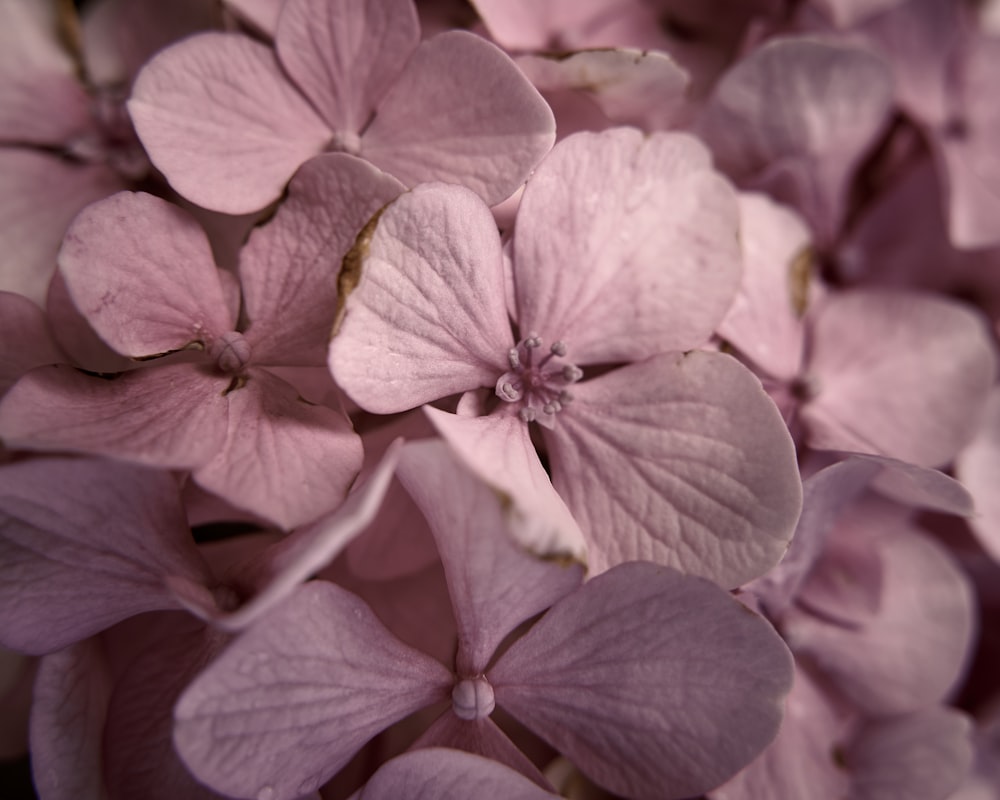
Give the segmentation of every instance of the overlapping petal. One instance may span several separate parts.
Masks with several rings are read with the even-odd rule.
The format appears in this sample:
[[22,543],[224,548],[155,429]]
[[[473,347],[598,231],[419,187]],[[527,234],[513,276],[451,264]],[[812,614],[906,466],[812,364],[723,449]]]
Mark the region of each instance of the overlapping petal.
[[[774,630],[711,583],[647,563],[628,563],[600,575],[555,605],[526,635],[512,645],[488,674],[499,704],[569,757],[581,770],[613,792],[635,798],[684,798],[714,787],[745,765],[771,741],[779,727],[782,703],[792,681],[792,660]],[[623,642],[621,649],[608,645],[612,642]]]
[[573,387],[575,398],[545,437],[549,447],[554,485],[580,523],[588,542],[588,564],[593,575],[624,561],[646,558],[735,588],[776,565],[788,545],[801,508],[801,486],[792,442],[777,410],[750,372],[728,356],[697,351],[687,354],[667,354],[613,371]]
[[517,317],[522,333],[537,332],[547,342],[564,340],[574,363],[603,363],[640,360],[656,353],[698,347],[706,341],[731,304],[739,285],[738,211],[733,190],[711,167],[710,155],[694,138],[678,134],[653,134],[645,137],[638,130],[616,129],[599,134],[578,134],[565,140],[542,164],[527,185],[519,209],[514,246],[514,278],[517,300]]
[[175,709],[175,747],[195,776],[221,793],[278,800],[291,800],[314,790],[339,770],[369,738],[412,711],[448,696],[453,676],[438,662],[398,642],[358,598],[330,583],[311,581],[234,642],[182,695]]

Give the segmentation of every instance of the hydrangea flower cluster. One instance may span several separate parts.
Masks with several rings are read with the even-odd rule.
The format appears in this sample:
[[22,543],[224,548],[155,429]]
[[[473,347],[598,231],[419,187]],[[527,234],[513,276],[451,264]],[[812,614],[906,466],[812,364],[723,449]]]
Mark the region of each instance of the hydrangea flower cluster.
[[0,756],[3,782],[30,764],[31,785],[2,794],[44,800],[367,800],[491,798],[606,800],[1000,800],[1000,388],[1000,111],[988,82],[1000,67],[1000,3],[988,0],[253,0],[0,0],[0,522]]

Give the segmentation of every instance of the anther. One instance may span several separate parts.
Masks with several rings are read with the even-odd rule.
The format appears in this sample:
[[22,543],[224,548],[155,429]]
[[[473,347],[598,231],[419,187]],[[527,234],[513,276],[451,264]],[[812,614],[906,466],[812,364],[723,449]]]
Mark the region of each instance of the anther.
[[583,376],[583,370],[572,364],[568,364],[563,366],[561,374],[564,380],[569,383],[574,383],[580,380]]
[[561,340],[553,343],[550,348],[550,352],[554,355],[560,357],[564,357],[568,351],[566,344]]
[[536,419],[537,413],[534,407],[527,406],[521,408],[518,413],[521,420],[526,423],[532,422]]
[[517,370],[521,364],[520,359],[517,348],[515,347],[508,350],[508,359],[510,366],[512,370]]

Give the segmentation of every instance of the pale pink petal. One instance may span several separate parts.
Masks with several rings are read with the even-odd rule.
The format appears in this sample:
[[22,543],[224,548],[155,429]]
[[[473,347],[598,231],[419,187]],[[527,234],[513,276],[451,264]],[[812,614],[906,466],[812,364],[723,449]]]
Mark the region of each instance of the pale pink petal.
[[[783,620],[783,633],[793,650],[818,665],[847,697],[871,714],[892,714],[916,710],[944,699],[962,676],[973,640],[974,618],[973,598],[969,581],[942,547],[916,529],[906,528],[886,535],[881,526],[863,526],[855,522],[853,533],[877,549],[882,562],[881,602],[877,614],[861,627],[843,627],[806,614],[795,614]],[[844,535],[842,527],[835,535]]]
[[59,146],[83,131],[91,124],[89,98],[76,72],[77,66],[70,52],[62,43],[63,25],[70,22],[59,17],[74,13],[61,8],[52,0],[29,2],[22,0],[1,0],[0,5],[0,80],[0,142]]
[[546,343],[563,340],[575,364],[639,360],[659,352],[696,347],[708,339],[731,303],[739,285],[738,211],[734,193],[725,180],[711,169],[709,153],[688,135],[659,133],[646,136],[634,129],[616,129],[597,134],[578,134],[561,142],[529,181],[519,208],[514,245],[514,271],[519,325],[522,333],[538,332]]
[[[486,25],[491,35],[501,44],[510,50],[552,50],[565,49],[567,45],[578,44],[600,26],[601,18],[608,13],[609,0],[550,0],[544,4],[529,0],[473,0],[472,4]],[[616,0],[616,6],[625,8],[625,13],[633,11],[638,4],[629,0]],[[591,42],[596,45],[621,44],[618,42]]]
[[0,435],[7,447],[49,451],[68,450],[120,457],[154,466],[172,468],[193,468],[214,455],[224,441],[228,401],[224,395],[230,377],[207,375],[191,364],[179,364],[129,372],[110,380],[89,376],[67,366],[41,367],[27,374],[9,391],[0,404]]
[[88,204],[124,188],[122,179],[105,165],[83,165],[64,160],[50,153],[19,148],[0,148],[0,277],[0,290],[13,291],[24,295],[44,306],[48,284],[56,268],[56,258],[66,228],[78,212]]
[[1000,483],[1000,389],[994,388],[991,392],[982,422],[973,441],[959,455],[956,461],[956,474],[975,499],[976,513],[969,522],[979,541],[995,560],[1000,561],[1000,492],[996,491]]
[[145,357],[178,350],[196,342],[206,347],[213,338],[233,329],[235,321],[229,313],[207,236],[194,219],[178,207],[150,194],[123,192],[89,206],[78,215],[67,232],[59,256],[60,270],[73,302],[102,339],[117,351],[130,357]]
[[404,191],[402,184],[361,160],[341,153],[318,156],[304,164],[291,182],[288,195],[269,224],[255,230],[241,254],[239,272],[243,288],[246,316],[250,323],[245,332],[256,363],[324,365],[337,302],[337,274],[359,231],[380,208]]
[[[231,631],[242,630],[291,594],[296,587],[327,566],[346,545],[372,522],[381,506],[400,456],[401,441],[391,447],[362,486],[351,492],[337,510],[309,526],[294,532],[260,554],[257,564],[268,573],[267,580],[261,580],[252,599],[237,610],[211,620],[216,627]],[[242,578],[255,568],[247,564],[240,569]]]
[[462,30],[442,32],[419,46],[401,76],[379,106],[374,119],[362,137],[360,154],[410,186],[429,181],[444,181],[472,188],[489,206],[498,203],[513,193],[550,149],[555,139],[555,122],[549,107],[509,57],[484,39]]
[[801,417],[807,429],[807,443],[814,448],[847,450],[886,455],[923,466],[937,466],[948,462],[971,438],[996,375],[996,354],[984,319],[970,307],[950,299],[916,292],[857,290],[829,295],[812,318],[808,372],[816,386],[817,397],[801,406]]
[[349,272],[340,274],[340,327],[330,345],[329,364],[335,379],[350,397],[369,412],[390,413],[415,407],[432,400],[480,386],[492,387],[507,368],[507,353],[514,343],[506,311],[499,235],[488,207],[475,194],[461,187],[433,184],[417,187],[388,206],[363,232],[347,259]]
[[428,748],[405,754],[386,763],[369,780],[361,792],[359,800],[398,800],[402,797],[412,800],[468,800],[470,787],[475,787],[475,793],[482,798],[503,798],[507,800],[549,800],[557,796],[542,789],[516,772],[490,759],[452,749]]
[[794,684],[785,704],[785,712],[777,737],[761,756],[724,785],[709,794],[710,800],[758,800],[771,796],[778,798],[848,798],[849,774],[835,761],[835,754],[846,735],[847,725],[834,704],[800,665],[796,665]]
[[128,371],[139,367],[140,363],[116,352],[103,341],[73,303],[61,273],[57,269],[50,283],[45,305],[50,326],[57,343],[69,357],[69,363],[91,372],[108,375]]
[[579,525],[555,490],[532,444],[528,426],[515,416],[464,417],[425,407],[425,413],[462,461],[485,483],[510,501],[509,513],[516,522],[509,532],[522,548],[540,557],[568,559],[586,563],[586,543]]
[[0,396],[24,373],[37,366],[60,363],[66,360],[55,343],[49,330],[45,316],[38,306],[21,295],[0,291]]
[[193,36],[161,52],[146,65],[137,77],[128,109],[140,138],[154,164],[164,173],[173,188],[193,203],[235,215],[258,210],[278,198],[298,165],[323,150],[332,132],[283,74],[271,49],[239,34],[207,33]]
[[701,128],[723,169],[745,182],[772,189],[804,215],[823,244],[831,240],[840,227],[846,207],[847,183],[851,174],[888,119],[891,108],[892,88],[888,67],[878,57],[861,48],[828,40],[801,37],[775,38],[737,63],[718,83],[707,105]]
[[579,522],[588,542],[588,563],[592,575],[624,561],[647,559],[708,578],[729,589],[757,577],[778,563],[788,544],[801,508],[801,487],[793,444],[776,408],[749,371],[729,356],[695,351],[688,354],[668,354],[613,371],[574,387],[575,400],[559,413],[552,431],[546,432],[554,484]]
[[408,714],[448,696],[453,678],[441,664],[395,640],[358,598],[332,584],[320,581],[307,583],[234,642],[182,695],[175,709],[175,747],[196,778],[224,794],[273,800],[291,800],[314,790],[339,770],[372,736]]
[[[614,48],[552,54],[544,53],[521,55],[515,61],[535,87],[544,94],[569,91],[578,92],[592,100],[606,117],[609,123],[634,125],[646,129],[663,129],[678,121],[686,101],[685,93],[689,83],[689,76],[664,52],[648,52],[630,48]],[[560,120],[560,133],[565,133]]]
[[284,4],[284,0],[224,0],[225,6],[233,11],[272,40],[277,30],[279,16]]
[[714,787],[751,761],[775,736],[781,720],[781,706],[792,684],[793,662],[779,637],[768,624],[711,583],[647,563],[629,563],[607,571],[558,603],[502,656],[487,676],[495,689],[497,703],[555,747],[604,788],[626,796],[644,798],[686,798]]
[[112,688],[112,680],[101,645],[97,639],[89,639],[47,656],[42,661],[35,684],[31,724],[31,750],[34,785],[40,796],[50,800],[79,800],[83,797],[104,800],[108,798],[102,774],[103,732],[108,702]]
[[175,480],[168,474],[116,462],[91,459],[34,459],[4,466],[0,494],[0,604],[9,610],[2,616],[2,638],[6,646],[32,653],[50,652],[80,640],[127,617],[153,609],[177,607],[165,586],[166,576],[177,575],[199,584],[209,582],[208,570],[198,554],[185,521]]
[[192,476],[202,487],[287,529],[313,521],[340,503],[360,469],[363,457],[360,438],[354,433],[349,420],[342,412],[310,403],[300,398],[291,386],[261,368],[251,372],[245,385],[228,393],[228,425],[225,440],[214,457],[196,469]]
[[357,142],[357,137],[370,121],[376,107],[398,77],[420,40],[420,27],[414,3],[410,0],[286,0],[278,22],[276,45],[282,66],[324,119],[334,133]]
[[851,796],[857,800],[894,800],[901,797],[910,800],[935,800],[946,797],[961,784],[972,762],[971,724],[967,715],[949,708],[933,707],[910,714],[867,723],[851,743],[845,754],[845,761],[853,777]]
[[744,270],[741,288],[717,332],[770,377],[788,381],[797,377],[801,368],[805,333],[802,319],[811,297],[811,236],[800,216],[790,209],[777,204],[761,194],[742,193],[739,198],[741,217],[740,239],[744,255]]
[[502,640],[521,623],[552,605],[579,585],[583,572],[578,565],[542,560],[523,551],[512,532],[520,526],[516,499],[497,494],[495,489],[472,475],[440,440],[407,444],[399,466],[398,477],[428,520],[440,552],[459,629],[459,646],[455,661],[462,675],[481,675]]

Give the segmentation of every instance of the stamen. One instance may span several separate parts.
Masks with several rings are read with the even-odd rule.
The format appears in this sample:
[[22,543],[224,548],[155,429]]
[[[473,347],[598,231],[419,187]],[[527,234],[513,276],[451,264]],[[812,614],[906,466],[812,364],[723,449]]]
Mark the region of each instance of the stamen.
[[583,370],[572,364],[566,364],[562,370],[562,378],[568,383],[574,383],[580,380],[583,376]]
[[565,357],[569,349],[565,342],[558,340],[551,345],[543,358],[535,362],[534,351],[542,347],[542,339],[537,333],[531,333],[507,353],[507,360],[512,368],[497,380],[495,392],[500,399],[512,403],[519,403],[518,416],[524,423],[537,422],[551,429],[556,414],[573,398],[565,387],[580,380],[583,376],[583,370],[573,364],[561,363],[557,360]]
[[512,370],[516,370],[520,368],[521,363],[517,348],[515,347],[508,350],[508,361]]
[[562,341],[560,340],[553,343],[550,348],[550,352],[554,355],[560,357],[564,357],[568,351],[567,345]]

